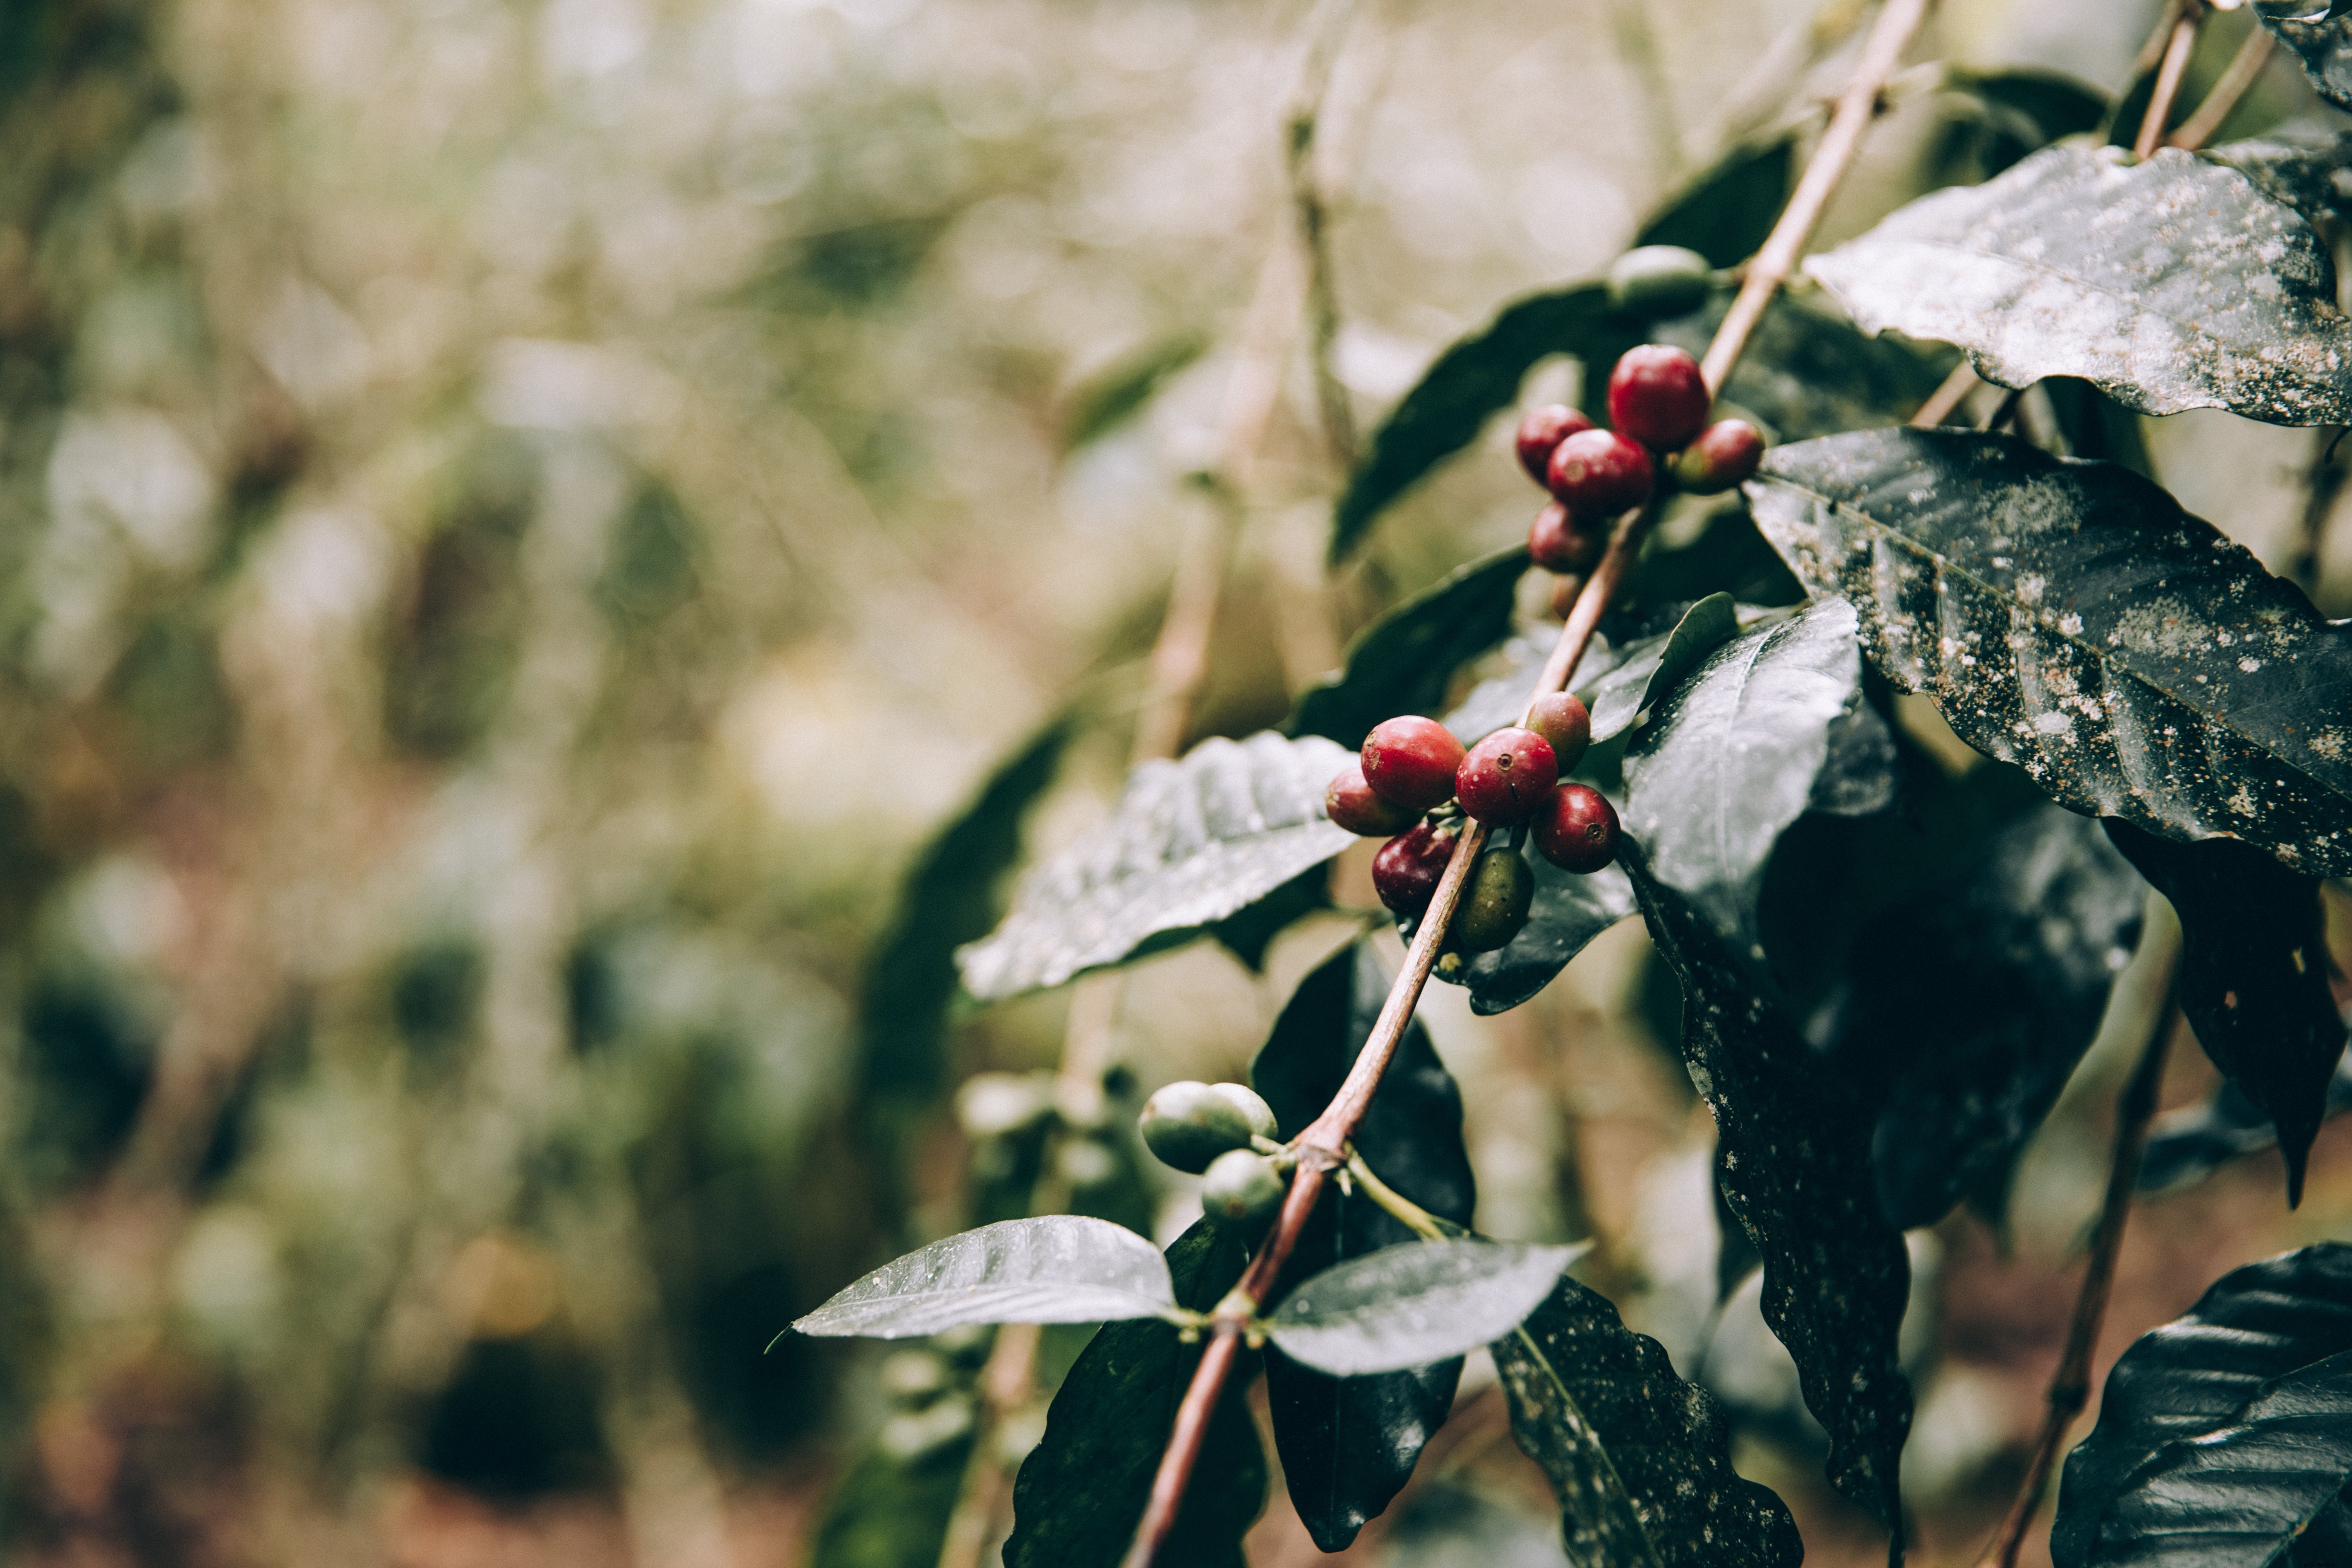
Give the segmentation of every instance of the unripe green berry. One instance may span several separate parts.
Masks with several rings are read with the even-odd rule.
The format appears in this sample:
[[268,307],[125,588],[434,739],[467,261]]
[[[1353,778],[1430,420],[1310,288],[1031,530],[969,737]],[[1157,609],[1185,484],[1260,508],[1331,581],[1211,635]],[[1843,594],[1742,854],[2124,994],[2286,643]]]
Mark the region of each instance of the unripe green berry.
[[1174,1169],[1198,1174],[1224,1152],[1248,1149],[1254,1133],[1270,1136],[1275,1120],[1264,1101],[1239,1085],[1214,1085],[1187,1079],[1164,1086],[1147,1101],[1139,1118],[1139,1130],[1147,1147],[1159,1159]]
[[1683,247],[1657,245],[1636,247],[1621,255],[1610,268],[1606,284],[1610,306],[1619,311],[1656,319],[1685,314],[1705,304],[1710,289],[1712,270],[1705,256]]
[[1218,1156],[1207,1168],[1200,1194],[1204,1215],[1213,1225],[1254,1237],[1275,1219],[1286,1194],[1287,1183],[1268,1159],[1249,1150],[1235,1150]]
[[1473,868],[1449,932],[1453,946],[1465,952],[1487,952],[1506,946],[1524,927],[1528,917],[1534,889],[1533,872],[1517,850],[1498,847],[1483,852]]

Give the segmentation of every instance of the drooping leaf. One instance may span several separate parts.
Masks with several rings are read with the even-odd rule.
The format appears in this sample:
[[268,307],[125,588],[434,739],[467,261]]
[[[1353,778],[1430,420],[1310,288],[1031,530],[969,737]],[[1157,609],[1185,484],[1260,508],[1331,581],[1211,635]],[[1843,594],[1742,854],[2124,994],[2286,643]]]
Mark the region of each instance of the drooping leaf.
[[2049,375],[2080,376],[2139,412],[2163,415],[2210,405],[2279,425],[2352,420],[2352,325],[2335,309],[2334,271],[2326,247],[2305,218],[2225,163],[2169,148],[2136,165],[2111,151],[2067,145],[2046,148],[1986,184],[1941,190],[1905,206],[1864,236],[1806,264],[1863,328],[1958,344],[1990,381],[2018,387]]
[[[1123,1558],[1144,1509],[1151,1480],[1202,1347],[1184,1344],[1173,1325],[1150,1321],[1108,1323],[1088,1343],[1054,1396],[1043,1438],[1021,1467],[1013,1490],[1014,1525],[1002,1554],[1006,1568],[1112,1568]],[[1244,1395],[1257,1356],[1245,1349],[1212,1417],[1198,1464],[1161,1561],[1209,1568],[1245,1568],[1240,1540],[1263,1507],[1266,1484],[1265,1459]],[[1168,1248],[1167,1263],[1181,1305],[1206,1312],[1237,1282],[1247,1261],[1246,1249],[1202,1221]]]
[[1070,399],[1059,440],[1064,453],[1071,453],[1110,433],[1142,409],[1165,381],[1197,360],[1208,346],[1209,340],[1198,332],[1180,334],[1151,345],[1108,366],[1078,388]]
[[1501,642],[1508,633],[1516,584],[1529,564],[1525,547],[1512,547],[1466,564],[1372,622],[1350,645],[1342,674],[1303,693],[1286,727],[1293,735],[1320,735],[1350,748],[1359,747],[1373,726],[1398,714],[1432,712],[1444,700],[1454,669]]
[[1637,234],[1635,245],[1675,245],[1695,250],[1717,268],[1728,268],[1742,262],[1761,247],[1786,201],[1794,167],[1794,139],[1781,136],[1738,144],[1670,195]]
[[1980,858],[1933,883],[1870,924],[1854,952],[1827,1049],[1842,1068],[1862,1081],[1884,1082],[1873,1145],[1878,1196],[1886,1216],[1900,1229],[1933,1225],[1969,1194],[2005,1193],[2014,1162],[2095,1036],[2109,991],[2137,943],[2146,887],[2090,819],[2042,804],[1985,844]]
[[1779,1003],[1773,984],[1746,946],[1727,939],[1698,903],[1653,874],[1640,845],[1629,837],[1620,848],[1652,936],[1683,989],[1683,1051],[1694,1081],[1715,1116],[1723,1159],[1723,1196],[1763,1257],[1763,1317],[1796,1361],[1806,1404],[1830,1436],[1828,1475],[1838,1490],[1900,1534],[1897,1470],[1911,1416],[1911,1392],[1897,1362],[1897,1333],[1906,1302],[1909,1268],[1902,1236],[1879,1209],[1872,1170],[1870,1107],[1811,1048]]
[[2250,846],[2223,839],[2187,845],[2155,837],[2122,822],[2110,822],[2107,830],[2116,847],[2172,903],[2181,921],[2183,947],[2178,987],[2179,1005],[2210,1060],[2275,1126],[2285,1164],[2290,1207],[2299,1204],[2308,1151],[2325,1115],[2329,1085],[2347,1044],[2347,1026],[2331,995],[2319,879],[2290,870]]
[[947,1081],[946,1016],[956,988],[956,947],[986,934],[1001,910],[998,879],[1020,857],[1022,818],[1051,784],[1074,726],[1066,713],[1047,724],[999,768],[966,809],[938,833],[920,854],[902,888],[887,932],[877,942],[863,976],[857,1065],[860,1106],[871,1133],[889,1150],[883,1173],[895,1194],[898,1144],[914,1121],[944,1092]]
[[[1328,1376],[1276,1352],[1266,1356],[1269,1406],[1289,1493],[1310,1534],[1325,1551],[1341,1551],[1383,1509],[1412,1473],[1423,1447],[1448,1415],[1462,1367],[1458,1357],[1404,1372],[1341,1379]],[[1390,988],[1390,976],[1370,943],[1360,941],[1325,962],[1293,994],[1252,1068],[1252,1082],[1276,1112],[1281,1137],[1296,1137],[1330,1101],[1362,1047]],[[1475,1205],[1475,1184],[1462,1137],[1460,1092],[1417,1021],[1409,1025],[1354,1141],[1357,1150],[1391,1187],[1443,1219],[1466,1226]],[[1365,1197],[1328,1186],[1277,1285],[1277,1291],[1342,1262],[1413,1239],[1413,1233]]]
[[1355,837],[1328,822],[1322,808],[1323,791],[1350,753],[1319,736],[1290,740],[1266,731],[1242,742],[1209,739],[1180,760],[1147,762],[1135,769],[1112,816],[1023,878],[1012,911],[992,935],[957,952],[965,987],[976,998],[989,1001],[1061,984],[1079,973],[1165,948],[1248,907],[1346,847]]
[[1749,932],[1767,861],[1780,834],[1811,805],[1820,776],[1831,759],[1832,730],[1863,705],[1855,609],[1841,599],[1829,599],[1717,648],[1663,700],[1626,752],[1624,830],[1642,844],[1654,875],[1687,896],[1728,937]]
[[1738,1476],[1730,1465],[1728,1425],[1714,1399],[1699,1387],[1682,1382],[1657,1342],[1626,1329],[1608,1300],[1565,1278],[1520,1330],[1493,1344],[1495,1361],[1511,1404],[1513,1429],[1521,1447],[1544,1468],[1559,1500],[1568,1561],[1618,1565],[1654,1562],[1664,1568],[1797,1568],[1803,1548],[1790,1511],[1769,1489]]
[[1927,691],[1958,736],[1979,750],[2020,765],[2053,797],[2085,814],[2117,816],[2172,838],[2240,837],[2315,876],[2352,871],[2352,726],[2339,698],[2352,684],[2352,635],[2320,619],[2303,595],[2147,480],[2112,465],[2056,459],[2013,437],[1954,431],[1892,430],[1857,433],[1774,449],[1748,491],[1759,524],[1812,594],[1844,594],[1861,613],[1863,649],[1897,689]]
[[[2154,1125],[2141,1164],[2138,1184],[2143,1192],[2165,1192],[2198,1182],[2231,1160],[2274,1146],[2278,1139],[2270,1116],[2226,1081],[2205,1101],[2161,1115]],[[2326,1093],[2326,1112],[2330,1118],[2352,1108],[2352,1053],[2339,1059]]]
[[1567,353],[1584,361],[1587,383],[1598,385],[1620,354],[1641,341],[1641,323],[1620,316],[1608,306],[1606,286],[1595,281],[1533,294],[1506,306],[1488,326],[1446,349],[1375,432],[1363,462],[1351,476],[1335,510],[1328,558],[1337,563],[1360,545],[1377,516],[1444,459],[1475,440],[1489,416],[1513,403],[1528,370],[1551,353]]
[[1631,728],[1639,714],[1658,703],[1707,655],[1736,636],[1739,627],[1736,607],[1729,594],[1718,592],[1695,603],[1664,637],[1628,647],[1623,660],[1591,684],[1589,703],[1593,742],[1602,743]]
[[2235,1270],[2214,1286],[2187,1315],[2142,1337],[2117,1361],[2104,1392],[2097,1426],[2067,1459],[2051,1542],[2058,1568],[2152,1564],[2262,1568],[2352,1479],[2352,1246],[2325,1243]]
[[1160,1251],[1134,1232],[1099,1218],[1058,1215],[1000,1222],[943,1238],[870,1272],[793,1324],[794,1331],[814,1336],[914,1337],[969,1325],[1083,1322],[1175,1315],[1176,1297]]
[[1265,1321],[1270,1342],[1290,1358],[1339,1378],[1392,1372],[1456,1357],[1507,1334],[1551,1293],[1552,1286],[1584,1247],[1452,1239],[1407,1242],[1341,1263],[1297,1285]]
[[2254,8],[2263,25],[2278,37],[2299,58],[2315,89],[2339,108],[2352,108],[2352,0],[2255,0]]

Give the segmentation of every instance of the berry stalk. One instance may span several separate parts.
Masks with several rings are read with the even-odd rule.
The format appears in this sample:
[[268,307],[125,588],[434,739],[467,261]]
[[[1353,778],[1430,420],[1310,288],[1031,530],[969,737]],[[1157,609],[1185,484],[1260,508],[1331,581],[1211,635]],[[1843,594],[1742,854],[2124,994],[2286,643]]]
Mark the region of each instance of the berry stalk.
[[[1276,1224],[1239,1282],[1213,1315],[1211,1341],[1186,1391],[1124,1568],[1150,1568],[1174,1524],[1213,1409],[1235,1363],[1245,1323],[1263,1304],[1293,1249],[1331,1171],[1339,1167],[1425,986],[1465,882],[1488,837],[1486,826],[1467,821],[1374,1027],[1335,1099],[1297,1141],[1297,1168]],[[1703,363],[1706,387],[1718,392],[1769,301],[1791,273],[1831,196],[1848,171],[1885,88],[1925,16],[1931,0],[1887,0],[1795,193],[1755,260]],[[1603,556],[1580,591],[1531,695],[1521,724],[1530,723],[1542,699],[1566,689],[1602,615],[1622,584],[1656,509],[1654,503],[1620,516]]]

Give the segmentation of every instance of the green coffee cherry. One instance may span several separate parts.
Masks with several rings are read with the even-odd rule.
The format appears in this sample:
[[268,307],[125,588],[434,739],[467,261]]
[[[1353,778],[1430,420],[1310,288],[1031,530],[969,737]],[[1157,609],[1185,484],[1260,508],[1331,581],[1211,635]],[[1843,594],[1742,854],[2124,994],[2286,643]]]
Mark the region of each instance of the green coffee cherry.
[[1183,1080],[1164,1086],[1148,1100],[1138,1121],[1142,1141],[1157,1158],[1175,1169],[1193,1173],[1203,1173],[1217,1157],[1230,1151],[1249,1149],[1253,1135],[1272,1137],[1276,1121],[1265,1102],[1243,1086]]
[[1268,1159],[1249,1150],[1234,1150],[1218,1156],[1206,1169],[1201,1194],[1204,1215],[1215,1226],[1255,1236],[1273,1221],[1285,1199],[1288,1184]]
[[1449,933],[1454,947],[1465,952],[1486,952],[1503,947],[1526,925],[1534,890],[1533,871],[1515,848],[1496,847],[1483,852],[1473,868]]
[[1606,284],[1610,305],[1618,311],[1655,319],[1685,314],[1705,304],[1710,289],[1712,269],[1706,258],[1690,249],[1674,246],[1644,246],[1622,253],[1611,267]]

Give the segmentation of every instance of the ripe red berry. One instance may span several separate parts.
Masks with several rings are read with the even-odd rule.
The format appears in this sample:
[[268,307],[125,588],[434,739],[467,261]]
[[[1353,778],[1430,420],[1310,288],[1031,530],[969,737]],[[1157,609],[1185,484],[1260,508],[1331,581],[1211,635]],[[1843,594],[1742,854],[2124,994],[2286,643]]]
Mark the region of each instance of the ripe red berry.
[[1385,800],[1369,787],[1359,762],[1352,762],[1328,785],[1325,801],[1327,817],[1335,825],[1364,837],[1388,837],[1402,831],[1415,821],[1416,813]]
[[1563,773],[1573,769],[1588,749],[1591,740],[1591,718],[1585,705],[1572,694],[1560,692],[1546,694],[1534,701],[1527,726],[1551,745],[1558,769]]
[[1456,776],[1456,792],[1465,814],[1489,825],[1505,826],[1528,819],[1548,797],[1559,775],[1553,748],[1542,736],[1530,730],[1510,727],[1495,731],[1468,751]]
[[1692,494],[1711,495],[1730,489],[1756,473],[1765,448],[1761,433],[1748,421],[1735,418],[1719,421],[1706,426],[1675,459],[1672,470],[1680,488]]
[[1555,501],[1541,509],[1531,524],[1527,543],[1535,564],[1559,573],[1586,571],[1597,563],[1606,548],[1608,535],[1604,520],[1593,519],[1589,526],[1580,526],[1580,520],[1559,502]]
[[1371,869],[1375,889],[1383,904],[1401,916],[1417,915],[1426,909],[1449,862],[1458,834],[1457,826],[1423,823],[1393,838],[1376,854]]
[[1621,357],[1609,380],[1608,405],[1612,423],[1617,430],[1655,451],[1674,451],[1683,447],[1704,427],[1713,400],[1697,362],[1685,350],[1660,343],[1636,347]]
[[1561,785],[1533,818],[1532,836],[1539,851],[1554,865],[1570,872],[1588,874],[1605,868],[1615,858],[1620,826],[1614,809],[1600,792],[1586,785],[1571,784]]
[[1538,485],[1545,483],[1551,453],[1565,437],[1593,428],[1593,422],[1578,410],[1556,404],[1540,406],[1528,413],[1519,425],[1517,435],[1517,452],[1523,466]]
[[1554,452],[1546,480],[1553,495],[1578,517],[1591,519],[1609,519],[1648,500],[1654,484],[1654,468],[1650,454],[1638,442],[1614,431],[1590,430],[1566,438]]
[[1454,791],[1454,777],[1465,753],[1462,744],[1441,723],[1420,716],[1402,716],[1383,721],[1370,732],[1360,751],[1360,769],[1370,789],[1384,800],[1417,814],[1450,799]]

